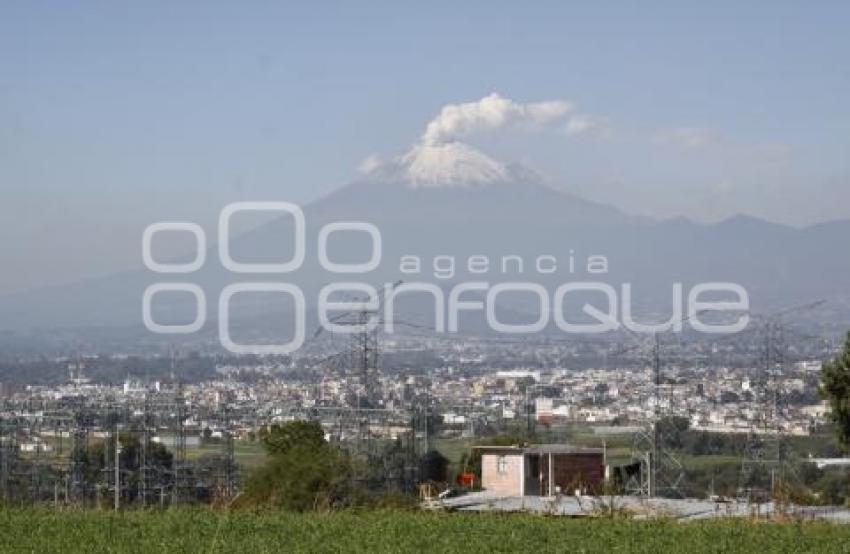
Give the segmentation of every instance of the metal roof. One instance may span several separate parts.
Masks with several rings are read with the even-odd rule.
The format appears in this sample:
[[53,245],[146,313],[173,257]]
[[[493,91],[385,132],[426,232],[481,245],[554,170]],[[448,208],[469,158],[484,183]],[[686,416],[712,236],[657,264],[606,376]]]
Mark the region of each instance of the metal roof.
[[486,445],[474,446],[473,448],[485,451],[498,452],[505,452],[527,454],[601,454],[605,453],[602,448],[588,447],[554,443],[555,444],[540,444],[521,447],[517,445],[507,446],[490,446]]

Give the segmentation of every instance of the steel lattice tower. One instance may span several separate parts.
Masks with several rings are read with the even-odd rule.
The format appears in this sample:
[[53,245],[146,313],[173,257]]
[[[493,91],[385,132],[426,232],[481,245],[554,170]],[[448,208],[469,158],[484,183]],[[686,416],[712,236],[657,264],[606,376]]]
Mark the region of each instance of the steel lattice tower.
[[764,323],[761,330],[759,358],[753,380],[750,385],[752,396],[749,412],[749,427],[744,454],[742,458],[738,489],[738,498],[752,502],[764,502],[774,497],[777,481],[785,476],[785,466],[782,445],[782,427],[783,411],[780,404],[781,400],[780,381],[785,369],[786,345],[784,327],[780,318],[768,318]]
[[684,479],[684,469],[677,455],[669,447],[669,430],[665,426],[673,412],[662,405],[662,392],[663,376],[660,335],[656,333],[653,341],[651,359],[652,381],[652,397],[653,406],[651,420],[645,428],[635,434],[632,447],[632,458],[641,464],[642,469],[639,482],[632,482],[628,487],[630,492],[649,497],[663,496],[670,497],[681,497],[680,486]]

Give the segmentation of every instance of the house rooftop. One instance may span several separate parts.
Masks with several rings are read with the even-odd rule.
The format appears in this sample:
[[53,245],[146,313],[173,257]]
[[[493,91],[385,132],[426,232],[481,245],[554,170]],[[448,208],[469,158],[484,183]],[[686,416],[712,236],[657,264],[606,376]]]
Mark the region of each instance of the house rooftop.
[[551,444],[540,444],[524,446],[515,445],[509,446],[493,446],[483,445],[472,447],[486,453],[511,453],[534,454],[604,454],[603,448],[577,446],[566,444],[553,443]]

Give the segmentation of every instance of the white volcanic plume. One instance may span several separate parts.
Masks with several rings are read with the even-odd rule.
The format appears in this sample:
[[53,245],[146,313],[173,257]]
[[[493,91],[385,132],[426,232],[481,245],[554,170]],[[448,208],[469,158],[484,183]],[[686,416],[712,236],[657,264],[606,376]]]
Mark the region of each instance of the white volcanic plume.
[[492,131],[511,126],[541,127],[558,121],[574,108],[570,103],[559,100],[522,104],[501,96],[497,93],[493,93],[475,102],[456,104],[448,104],[442,108],[440,114],[427,125],[422,141],[426,145],[436,145],[451,142],[474,133]]
[[412,188],[425,187],[474,187],[505,182],[517,181],[521,177],[528,177],[529,172],[505,165],[459,140],[467,136],[511,128],[540,129],[563,122],[565,118],[574,108],[568,101],[555,100],[522,104],[494,93],[474,102],[445,105],[434,119],[428,123],[420,140],[403,156],[388,164],[374,165],[375,158],[371,157],[360,166],[370,178],[403,183]]

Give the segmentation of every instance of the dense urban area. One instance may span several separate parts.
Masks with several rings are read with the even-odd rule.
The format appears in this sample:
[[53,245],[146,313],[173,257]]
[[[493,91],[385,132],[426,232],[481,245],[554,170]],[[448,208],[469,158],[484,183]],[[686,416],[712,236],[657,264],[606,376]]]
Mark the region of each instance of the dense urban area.
[[[347,341],[328,337],[295,356],[229,356],[172,348],[158,356],[77,353],[52,358],[27,356],[4,359],[0,433],[0,491],[7,502],[23,505],[84,506],[106,508],[274,504],[299,510],[360,505],[416,505],[443,510],[557,511],[585,516],[608,510],[681,513],[696,518],[723,515],[771,515],[782,508],[812,517],[845,518],[846,467],[822,390],[823,364],[841,353],[841,336],[803,335],[771,319],[737,335],[690,340],[669,334],[641,337],[524,340],[418,334],[384,336],[366,330]],[[512,455],[522,456],[522,483],[510,485],[505,479]],[[310,476],[315,487],[294,485]]]

